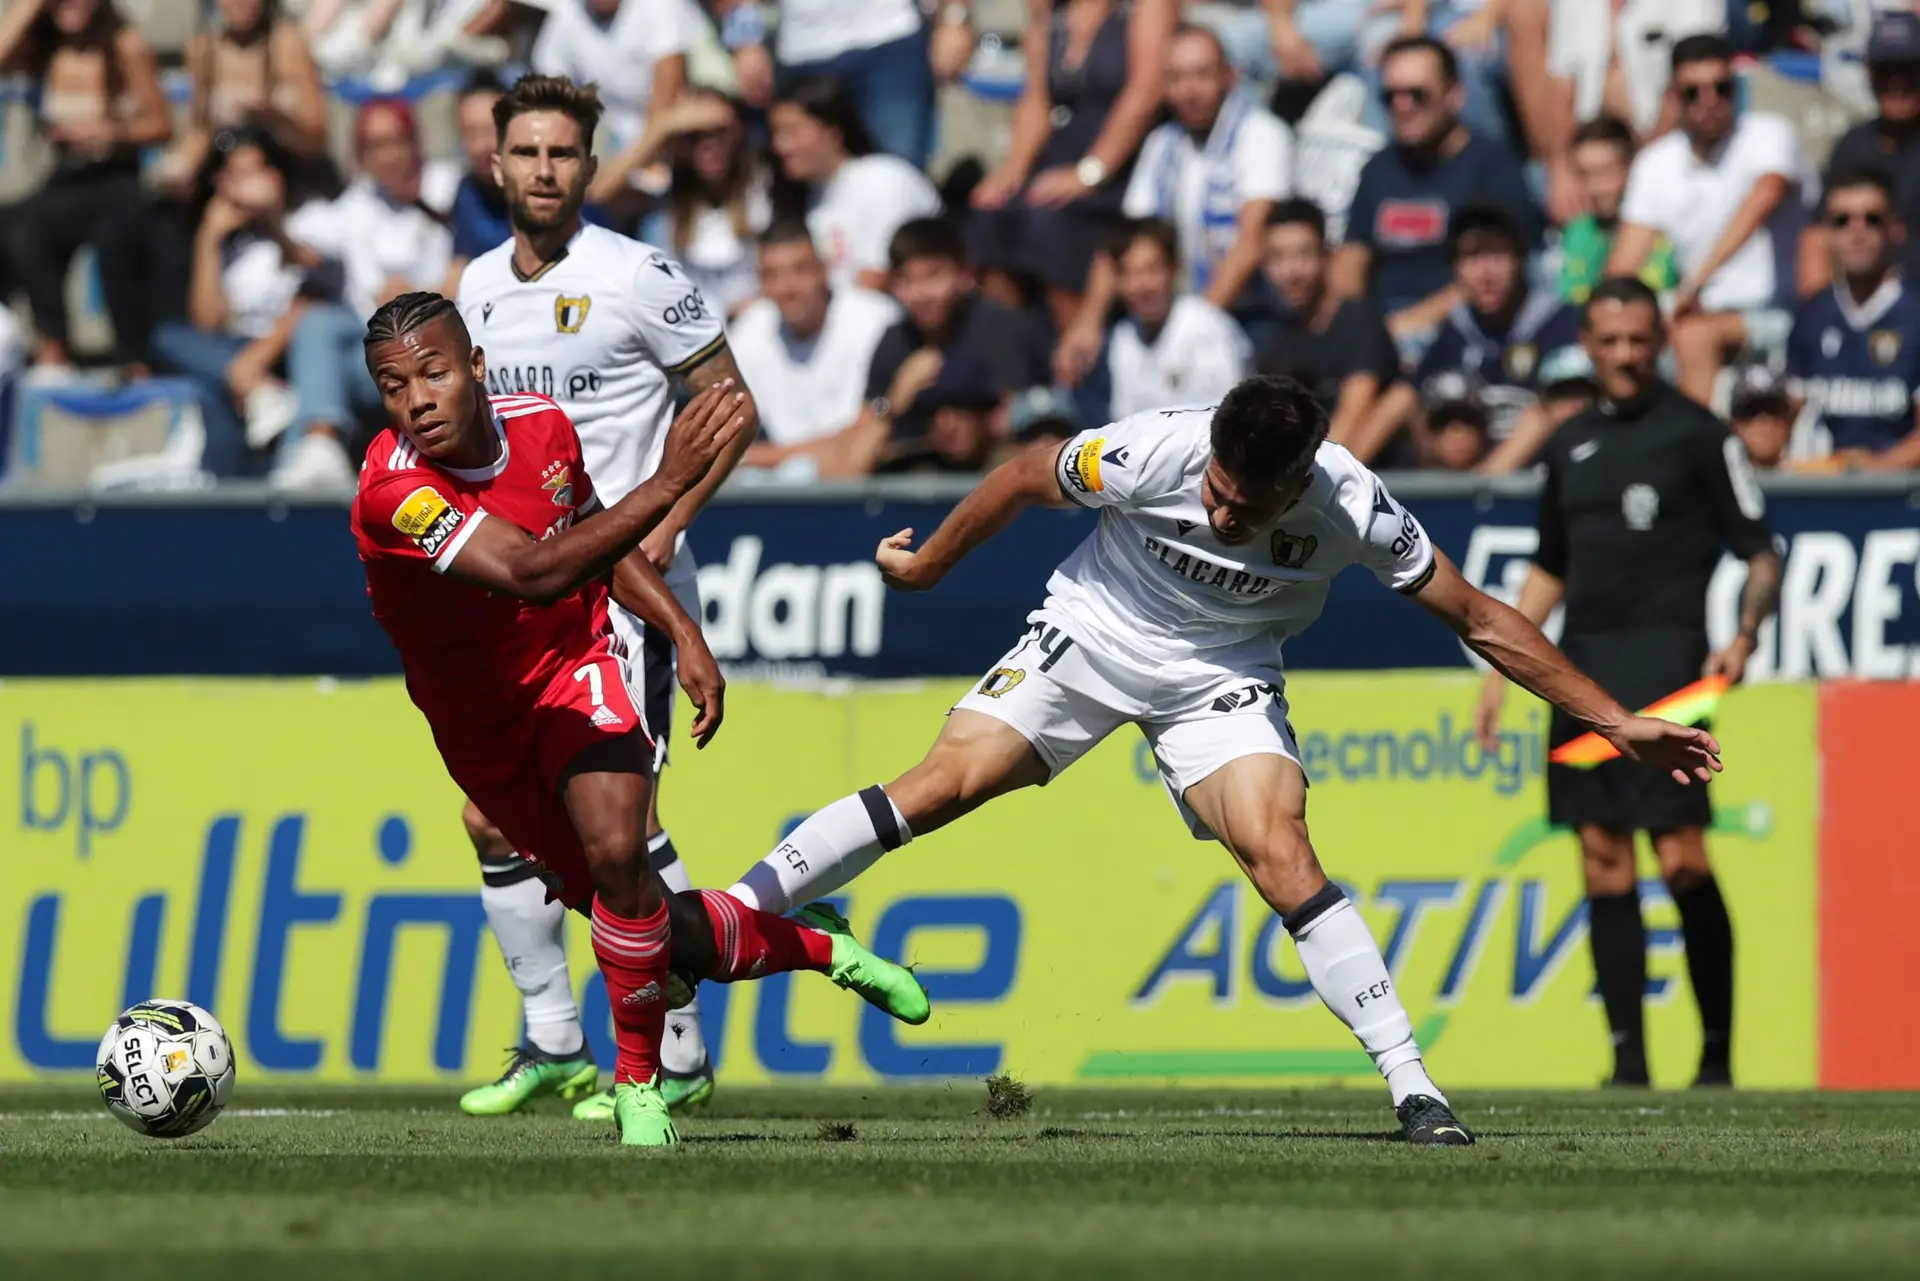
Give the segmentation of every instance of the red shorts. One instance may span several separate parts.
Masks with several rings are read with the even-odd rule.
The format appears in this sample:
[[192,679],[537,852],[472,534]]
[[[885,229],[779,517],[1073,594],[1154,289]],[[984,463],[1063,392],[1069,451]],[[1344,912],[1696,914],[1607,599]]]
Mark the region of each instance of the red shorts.
[[[567,665],[528,710],[506,726],[496,725],[463,735],[455,743],[436,732],[450,775],[523,858],[544,866],[553,895],[572,908],[589,903],[594,890],[581,841],[561,797],[560,787],[567,768],[586,748],[646,730],[626,684],[623,667],[601,643],[579,663]],[[652,761],[650,743],[641,759]]]

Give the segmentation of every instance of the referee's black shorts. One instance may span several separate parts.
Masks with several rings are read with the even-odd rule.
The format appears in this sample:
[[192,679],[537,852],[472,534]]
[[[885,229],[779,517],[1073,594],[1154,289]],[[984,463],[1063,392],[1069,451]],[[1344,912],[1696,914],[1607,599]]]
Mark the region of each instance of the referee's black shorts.
[[[1590,824],[1624,831],[1661,831],[1708,826],[1712,815],[1707,786],[1697,782],[1683,786],[1667,774],[1619,758],[1593,767],[1547,765],[1548,818],[1554,825],[1575,826]],[[1690,628],[1663,628],[1564,636],[1560,645],[1572,662],[1630,710],[1636,711],[1700,678],[1708,650],[1705,634]],[[1550,722],[1550,746],[1555,748],[1588,730],[1556,708]]]

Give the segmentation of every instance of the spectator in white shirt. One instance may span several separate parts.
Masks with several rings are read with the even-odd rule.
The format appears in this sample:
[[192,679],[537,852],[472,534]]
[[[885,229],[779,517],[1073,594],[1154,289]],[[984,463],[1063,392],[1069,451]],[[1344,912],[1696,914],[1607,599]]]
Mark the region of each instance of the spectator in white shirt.
[[1171,221],[1178,232],[1182,260],[1188,267],[1182,290],[1201,293],[1222,310],[1231,307],[1258,268],[1266,215],[1277,201],[1291,194],[1292,134],[1278,118],[1236,89],[1235,75],[1215,34],[1192,26],[1178,32],[1169,53],[1166,81],[1167,104],[1173,119],[1148,135],[1123,198],[1122,213],[1134,218],[1157,217]]
[[[651,115],[671,107],[685,87],[687,54],[696,25],[703,20],[689,0],[558,0],[542,25],[529,61],[537,74],[567,77],[579,83],[598,85],[605,109],[601,137],[607,156],[617,156],[641,140]],[[620,185],[596,182],[588,198],[607,209],[617,223],[631,229],[632,221],[620,221],[637,215],[646,198],[634,186],[641,174],[638,167],[622,168]]]
[[[1122,212],[1130,217],[1168,219],[1178,232],[1180,259],[1188,268],[1178,283],[1181,292],[1199,293],[1220,310],[1234,309],[1259,267],[1266,217],[1277,201],[1291,194],[1292,134],[1275,116],[1236,90],[1236,77],[1218,37],[1206,28],[1185,26],[1177,30],[1166,61],[1166,100],[1173,119],[1152,131],[1145,140],[1123,197]],[[1095,258],[1079,315],[1062,339],[1055,370],[1064,382],[1077,382],[1098,355],[1104,322],[1112,303],[1114,264],[1102,253]]]
[[401,292],[440,289],[449,276],[453,253],[452,231],[426,201],[423,185],[426,168],[412,111],[401,101],[375,101],[360,109],[356,131],[356,154],[361,171],[337,200],[304,212],[295,234],[302,243],[342,265],[344,278],[340,303],[309,305],[295,327],[287,356],[290,380],[300,402],[292,440],[272,479],[291,488],[331,487],[351,483],[355,471],[342,444],[361,418],[380,409],[379,394],[366,370],[361,345],[367,315]]
[[801,80],[779,96],[770,113],[771,142],[786,180],[804,191],[805,216],[834,287],[886,288],[889,246],[896,230],[910,220],[939,213],[940,197],[922,172],[899,157],[876,152],[850,96],[838,82],[822,78]]
[[1745,346],[1773,352],[1782,349],[1791,325],[1800,237],[1806,225],[1806,207],[1818,196],[1818,179],[1793,127],[1778,115],[1750,112],[1736,117],[1732,49],[1722,37],[1697,34],[1674,45],[1669,91],[1677,100],[1679,128],[1647,146],[1633,161],[1608,270],[1609,275],[1638,275],[1661,234],[1671,241],[1682,280],[1673,300],[1673,342],[1681,389],[1704,405],[1726,360]]
[[[438,289],[447,278],[452,255],[452,234],[436,207],[448,204],[458,176],[429,173],[411,107],[399,100],[375,100],[362,107],[356,120],[355,149],[358,171],[337,199],[316,207],[301,228],[301,240],[346,269],[341,301],[363,327],[366,315],[397,294],[419,289]],[[442,184],[450,189],[444,193],[428,189]]]
[[1230,316],[1198,295],[1176,295],[1174,288],[1179,263],[1177,234],[1165,219],[1130,220],[1114,238],[1112,250],[1117,267],[1116,290],[1126,312],[1108,339],[1108,364],[1111,383],[1110,416],[1116,420],[1151,409],[1209,401],[1223,395],[1249,373],[1252,346]]
[[898,316],[898,308],[884,295],[858,288],[830,288],[825,269],[804,223],[783,220],[768,229],[759,246],[759,273],[764,295],[747,307],[730,327],[730,342],[744,378],[752,385],[761,404],[760,439],[750,446],[743,462],[750,467],[775,467],[808,457],[806,446],[849,428],[861,414],[869,367],[881,337]]

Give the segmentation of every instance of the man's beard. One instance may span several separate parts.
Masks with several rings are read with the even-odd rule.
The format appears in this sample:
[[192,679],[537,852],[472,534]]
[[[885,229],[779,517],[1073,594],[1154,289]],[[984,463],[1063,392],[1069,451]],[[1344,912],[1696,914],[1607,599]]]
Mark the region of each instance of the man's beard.
[[536,214],[526,201],[511,201],[509,211],[511,224],[517,229],[532,234],[538,234],[554,230],[563,226],[578,214],[583,204],[579,197],[569,198],[563,197],[562,202],[551,216]]

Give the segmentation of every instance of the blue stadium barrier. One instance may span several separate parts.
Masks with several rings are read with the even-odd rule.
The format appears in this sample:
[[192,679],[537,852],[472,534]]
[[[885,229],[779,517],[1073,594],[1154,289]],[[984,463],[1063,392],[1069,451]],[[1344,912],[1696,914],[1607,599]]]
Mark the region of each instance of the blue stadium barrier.
[[[397,670],[396,654],[368,612],[364,577],[347,523],[346,496],[275,495],[259,484],[188,495],[0,492],[0,546],[36,549],[0,566],[0,675],[377,675]],[[1035,508],[957,567],[936,592],[906,595],[885,590],[870,560],[879,539],[905,526],[930,532],[974,482],[969,478],[898,478],[860,484],[728,485],[689,532],[706,602],[707,638],[718,659],[739,669],[886,679],[978,675],[1020,636],[1052,569],[1094,526],[1091,512]],[[1764,628],[1759,668],[1789,678],[1920,674],[1919,476],[1763,477],[1769,517],[1787,553],[1779,621]],[[1536,482],[1411,472],[1387,481],[1471,581],[1507,592],[1517,588],[1533,550]],[[1324,621],[1286,644],[1290,670],[1465,667],[1468,657],[1457,639],[1356,568],[1334,580]],[[1707,615],[1724,638],[1737,625],[1738,573],[1717,575]]]

